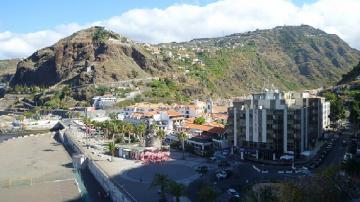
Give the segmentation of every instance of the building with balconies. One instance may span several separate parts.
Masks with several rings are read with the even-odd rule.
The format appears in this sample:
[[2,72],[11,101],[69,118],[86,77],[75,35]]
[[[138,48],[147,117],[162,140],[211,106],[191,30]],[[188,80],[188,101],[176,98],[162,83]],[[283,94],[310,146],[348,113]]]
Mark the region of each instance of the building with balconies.
[[304,155],[309,155],[316,146],[320,137],[322,136],[323,124],[327,124],[327,116],[322,114],[328,111],[328,104],[323,97],[311,96],[307,93],[297,93],[293,92],[285,93],[274,90],[266,90],[265,92],[252,94],[248,99],[238,100],[233,102],[233,106],[228,109],[229,117],[227,127],[228,134],[232,137],[229,140],[231,145],[233,145],[235,150],[239,152],[242,158],[246,156],[258,159],[271,160],[278,160],[285,156],[292,159]]

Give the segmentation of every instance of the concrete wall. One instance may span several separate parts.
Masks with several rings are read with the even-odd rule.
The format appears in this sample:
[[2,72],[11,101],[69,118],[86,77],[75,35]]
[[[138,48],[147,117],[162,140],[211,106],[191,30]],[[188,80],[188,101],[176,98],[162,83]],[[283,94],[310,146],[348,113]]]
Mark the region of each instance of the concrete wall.
[[[136,202],[136,199],[134,198],[121,187],[117,186],[111,181],[109,179],[108,175],[101,169],[99,167],[94,161],[88,158],[87,159],[85,163],[85,164],[88,168],[95,178],[103,188],[104,190],[110,194],[111,199],[115,202]],[[85,153],[81,151],[81,150],[74,142],[71,138],[70,135],[66,134],[66,132],[60,131],[59,134],[59,138],[64,145],[65,147],[69,147],[70,148],[76,152],[81,154]]]

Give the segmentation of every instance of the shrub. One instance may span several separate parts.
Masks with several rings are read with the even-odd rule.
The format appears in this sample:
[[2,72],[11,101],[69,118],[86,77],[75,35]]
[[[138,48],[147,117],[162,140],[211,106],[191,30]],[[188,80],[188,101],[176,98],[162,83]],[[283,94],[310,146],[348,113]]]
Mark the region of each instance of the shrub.
[[206,121],[207,120],[203,117],[196,117],[198,118],[194,119],[193,123],[196,124],[203,125]]

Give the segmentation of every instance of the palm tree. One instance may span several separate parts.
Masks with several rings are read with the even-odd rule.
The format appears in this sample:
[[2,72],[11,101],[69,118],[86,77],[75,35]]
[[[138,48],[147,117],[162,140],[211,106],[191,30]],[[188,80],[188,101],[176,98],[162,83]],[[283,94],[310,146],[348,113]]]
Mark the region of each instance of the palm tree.
[[119,124],[115,121],[110,121],[108,126],[108,130],[111,132],[112,136],[111,138],[113,143],[114,143],[114,139],[116,134],[119,133]]
[[168,184],[168,193],[169,193],[175,197],[176,198],[176,202],[180,202],[180,197],[184,195],[185,194],[186,186],[182,184],[178,183],[175,181],[170,181]]
[[143,146],[145,145],[144,139],[145,141],[144,137],[146,130],[146,125],[142,123],[136,126],[135,127],[135,132],[138,137],[140,141],[140,145]]
[[150,185],[150,188],[159,187],[161,192],[161,196],[160,201],[166,201],[165,192],[167,190],[169,183],[169,179],[167,175],[165,175],[157,173],[154,177],[153,180]]
[[182,132],[179,132],[181,133],[177,133],[179,134],[177,135],[180,142],[181,142],[182,146],[183,155],[183,159],[185,159],[185,140],[188,138],[186,133]]
[[108,149],[111,154],[111,161],[113,161],[113,158],[115,154],[115,146],[114,142],[109,142],[107,146],[108,146]]
[[157,130],[158,130],[158,126],[154,124],[151,124],[150,127],[150,133],[152,134],[156,134]]
[[210,186],[205,186],[201,188],[198,193],[198,201],[203,202],[215,202],[218,196],[218,192],[217,194]]
[[131,135],[134,131],[134,126],[130,123],[124,123],[124,133],[127,133],[128,135],[128,143],[131,143]]
[[165,138],[166,134],[164,130],[161,129],[157,130],[156,135],[156,136],[160,141],[161,146],[162,144],[162,140]]
[[[157,125],[153,124],[152,124],[148,127],[147,131],[146,136],[145,138],[149,140],[150,138],[150,142],[154,141],[154,137],[155,137],[158,130],[158,129]],[[146,140],[145,143],[146,145]],[[152,144],[151,146],[153,146]],[[149,145],[149,142],[148,143]]]
[[89,142],[88,144],[89,138],[89,131],[91,123],[91,119],[87,117],[82,117],[82,120],[85,126],[85,131],[87,142],[87,149],[89,146]]

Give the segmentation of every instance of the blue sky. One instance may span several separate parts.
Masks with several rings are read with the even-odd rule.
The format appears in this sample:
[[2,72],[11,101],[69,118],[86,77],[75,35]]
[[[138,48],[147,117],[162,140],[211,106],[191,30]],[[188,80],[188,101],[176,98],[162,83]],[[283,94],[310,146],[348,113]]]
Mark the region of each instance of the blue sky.
[[165,8],[171,5],[176,4],[184,3],[202,5],[216,1],[214,0],[200,0],[196,1],[192,0],[183,0],[179,1],[171,0],[92,0],[2,0],[0,10],[0,31],[4,31],[9,30],[15,32],[31,32],[43,29],[48,29],[60,24],[76,23],[83,24],[112,17],[118,15],[131,9],[140,8]]
[[[105,0],[101,1],[97,0],[20,0],[2,0],[0,10],[0,31],[9,31],[22,33],[38,31],[44,29],[49,29],[57,25],[73,23],[84,24],[105,19],[122,14],[122,13],[135,8],[160,8],[162,9],[175,4],[185,4],[206,5],[217,0],[135,0]],[[313,2],[315,0],[292,0],[297,5]]]
[[228,34],[239,33],[260,29],[270,29],[277,26],[306,24],[339,36],[353,47],[360,50],[360,0],[217,0],[89,0],[1,0],[0,15],[0,59],[26,57],[38,49],[54,44],[60,39],[80,30],[96,25],[103,26],[133,40],[154,44],[163,42],[186,41],[196,38],[224,36]]

